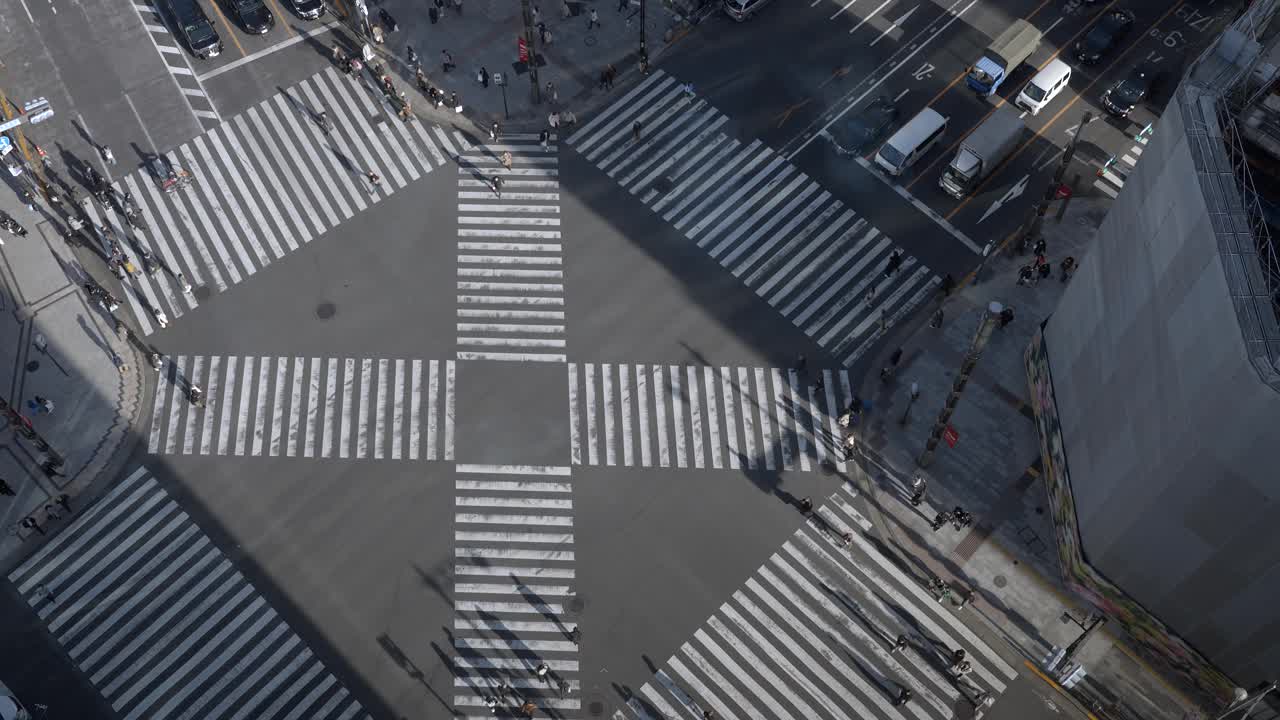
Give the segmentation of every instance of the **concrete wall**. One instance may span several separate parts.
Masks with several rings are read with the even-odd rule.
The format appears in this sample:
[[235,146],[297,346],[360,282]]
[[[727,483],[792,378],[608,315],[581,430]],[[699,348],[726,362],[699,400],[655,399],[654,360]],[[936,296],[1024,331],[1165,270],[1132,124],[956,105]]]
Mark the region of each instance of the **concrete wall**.
[[1280,395],[1262,383],[1248,359],[1176,101],[1166,110],[1138,164],[1098,232],[1098,237],[1045,329],[1049,355],[1085,552],[1090,562],[1245,686],[1280,676]]

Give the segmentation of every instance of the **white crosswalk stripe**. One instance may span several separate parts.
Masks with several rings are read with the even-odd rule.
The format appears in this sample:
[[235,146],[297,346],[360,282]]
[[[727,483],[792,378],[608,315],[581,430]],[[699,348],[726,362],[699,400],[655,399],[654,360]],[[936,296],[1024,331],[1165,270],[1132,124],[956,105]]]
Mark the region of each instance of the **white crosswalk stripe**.
[[[165,358],[155,392],[147,447],[152,454],[199,454],[372,459],[452,459],[455,361],[302,357],[208,356]],[[187,396],[189,385],[199,386],[204,392],[203,406],[192,405]]]
[[[999,695],[1016,675],[1014,668],[955,617],[966,611],[938,599],[863,536],[872,526],[854,507],[855,491],[846,483],[783,546],[725,602],[626,704],[634,716],[646,720],[681,717],[700,718],[706,709],[725,719],[822,718],[876,717],[897,720],[941,720],[955,717],[956,708],[980,706]],[[972,671],[957,680],[949,671],[955,650],[963,649]],[[896,702],[904,688],[910,695],[905,703]],[[894,647],[900,637],[907,642],[901,650]]]
[[[458,465],[456,477],[455,531],[454,711],[477,718],[489,712],[485,701],[491,697],[513,717],[525,701],[556,718],[581,717],[578,647],[573,634],[576,624],[576,561],[572,491],[568,467],[530,467]],[[538,677],[537,668],[544,663],[550,668],[545,679]],[[502,699],[498,689],[506,684],[515,692]]]
[[[747,145],[729,135],[728,118],[700,98],[686,94],[677,80],[661,71],[654,73],[570,136],[566,142],[664,219],[849,368],[891,325],[906,316],[933,292],[940,279],[783,157],[756,140]],[[890,255],[900,253],[901,267],[896,273],[885,275]],[[634,138],[634,123],[640,123],[640,140]]]
[[[544,150],[536,135],[506,134],[493,143],[474,145],[458,132],[453,138],[460,148],[458,206],[457,359],[532,362],[565,362],[566,349],[557,147],[551,142]],[[500,197],[488,185],[495,175],[504,179]],[[511,170],[502,167],[504,153],[511,154]]]
[[[194,176],[191,186],[166,195],[145,170],[121,177],[116,190],[133,194],[146,230],[130,230],[115,208],[85,201],[86,214],[95,225],[112,229],[141,271],[140,251],[151,251],[160,269],[152,277],[140,273],[124,282],[126,299],[144,336],[160,329],[157,310],[171,322],[196,308],[206,292],[220,292],[240,282],[446,162],[431,135],[416,122],[407,125],[382,110],[358,81],[329,68],[221,123],[166,155]],[[384,177],[380,189],[371,188],[363,174],[370,170]],[[333,129],[326,136],[314,118],[326,111]],[[195,288],[195,294],[183,293],[179,273]]]
[[568,363],[571,464],[690,468],[810,470],[826,462],[844,471],[845,467],[837,416],[853,402],[850,379],[846,370],[824,370],[814,374],[793,369]]
[[1134,143],[1128,150],[1113,162],[1099,170],[1093,185],[1098,190],[1113,199],[1117,198],[1120,191],[1128,177],[1135,168],[1150,138],[1150,132],[1137,138]]
[[160,719],[274,717],[285,707],[295,716],[324,720],[367,720],[370,715],[231,561],[142,466],[28,558],[8,578],[85,677],[99,690],[121,719]]

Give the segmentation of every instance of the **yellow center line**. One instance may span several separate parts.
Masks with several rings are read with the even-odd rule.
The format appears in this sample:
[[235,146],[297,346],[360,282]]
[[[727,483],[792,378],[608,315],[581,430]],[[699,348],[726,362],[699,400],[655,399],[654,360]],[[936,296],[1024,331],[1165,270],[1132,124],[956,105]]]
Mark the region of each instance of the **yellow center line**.
[[1139,46],[1148,33],[1159,25],[1178,8],[1185,4],[1185,0],[1180,0],[1167,10],[1154,22],[1150,24],[1138,38],[1112,61],[1091,81],[1062,108],[1050,118],[1042,128],[1034,133],[1033,137],[1021,145],[983,180],[975,188],[958,206],[945,216],[948,221],[970,202],[1017,157],[1035,142],[1081,99],[1117,64]]
[[275,0],[266,0],[272,10],[280,19],[280,23],[284,28],[287,35],[291,39],[296,36],[288,21],[292,16],[283,12]]
[[236,35],[236,26],[229,21],[223,13],[218,2],[210,2],[208,4],[219,18],[226,29],[226,33],[240,52],[243,58],[248,55],[244,48],[240,43]]

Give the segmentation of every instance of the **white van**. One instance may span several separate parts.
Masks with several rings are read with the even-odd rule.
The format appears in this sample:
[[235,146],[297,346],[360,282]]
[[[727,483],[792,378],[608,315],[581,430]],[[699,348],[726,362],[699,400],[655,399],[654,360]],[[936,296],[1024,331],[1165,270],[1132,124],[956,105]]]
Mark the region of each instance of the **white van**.
[[931,108],[924,108],[884,143],[875,156],[875,163],[891,176],[899,176],[929,150],[945,133],[949,120]]
[[1072,70],[1070,66],[1059,59],[1054,59],[1038,72],[1022,90],[1015,101],[1015,105],[1035,115],[1068,85]]

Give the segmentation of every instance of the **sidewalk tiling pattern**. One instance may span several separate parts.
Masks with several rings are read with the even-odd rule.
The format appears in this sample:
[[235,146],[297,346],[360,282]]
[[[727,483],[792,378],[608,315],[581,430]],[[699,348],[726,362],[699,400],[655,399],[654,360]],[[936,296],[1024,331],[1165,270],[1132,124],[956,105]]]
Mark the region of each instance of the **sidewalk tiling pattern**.
[[306,718],[310,720],[367,720],[371,716],[215,544],[143,467],[137,469],[9,575],[10,581],[82,673],[95,686],[121,718]]
[[853,401],[848,371],[822,370],[817,376],[797,369],[569,363],[570,434],[572,463],[588,465],[727,469],[812,470],[826,462],[843,471],[845,467],[837,415]]
[[[178,355],[165,362],[155,394],[148,448],[152,454],[181,454],[360,459],[452,460],[455,383],[455,361],[319,357],[192,356]],[[187,390],[193,383],[205,392],[201,406],[190,403]]]
[[[956,709],[999,696],[1016,676],[1016,671],[960,621],[956,613],[972,612],[938,600],[862,536],[872,526],[855,508],[856,493],[846,483],[737,591],[693,635],[626,704],[633,716],[645,720],[700,716],[708,709],[725,718],[890,718],[894,720],[949,720],[956,716]],[[948,671],[954,650],[963,649],[973,671],[956,680]],[[910,701],[900,706],[893,702],[903,687],[911,693]],[[906,638],[906,648],[892,649],[900,635]],[[849,531],[852,544],[845,548],[841,536]],[[628,717],[621,709],[612,716],[616,720]]]
[[[565,362],[564,288],[557,145],[552,140],[544,150],[535,134],[505,134],[496,142],[475,146],[464,142],[459,162],[458,199],[457,358],[461,360],[485,360],[527,362]],[[488,184],[496,175],[504,179],[500,198]],[[512,155],[512,170],[505,169],[500,162],[504,153]]]
[[[906,317],[935,290],[937,276],[776,152],[757,141],[746,144],[726,134],[728,118],[662,71],[656,71],[568,138],[567,143],[697,245],[848,368],[882,335],[883,329]],[[893,252],[900,252],[901,266],[886,279],[886,263]],[[634,140],[633,124],[641,124],[640,141]]]
[[[97,225],[110,227],[119,238],[129,238],[126,249],[140,265],[133,248],[149,250],[164,269],[153,277],[141,273],[124,282],[126,299],[144,336],[160,327],[152,308],[160,309],[172,321],[197,307],[201,287],[220,293],[410,184],[447,161],[439,146],[453,153],[453,142],[438,126],[430,130],[419,121],[405,123],[383,109],[381,94],[366,77],[356,78],[329,68],[187,142],[167,155],[173,164],[192,173],[191,185],[166,194],[145,169],[129,174],[114,183],[118,192],[130,192],[140,208],[146,230],[133,231],[115,210],[86,199],[88,216]],[[325,110],[333,130],[324,134],[316,118]],[[185,294],[176,274],[182,273],[197,292]],[[375,189],[364,176],[367,170],[379,174],[382,183]]]
[[[516,692],[499,705],[512,717],[523,702],[531,702],[541,711],[558,718],[579,717],[581,712],[578,648],[571,634],[577,623],[572,617],[576,596],[576,565],[572,487],[567,466],[516,468],[458,464],[456,473],[454,621],[454,708],[468,717],[483,717],[486,696],[498,697],[497,688],[507,682]],[[542,662],[550,667],[546,679],[540,679],[535,672]]]

